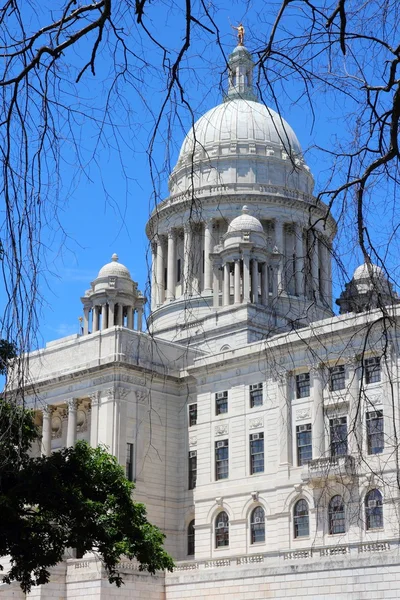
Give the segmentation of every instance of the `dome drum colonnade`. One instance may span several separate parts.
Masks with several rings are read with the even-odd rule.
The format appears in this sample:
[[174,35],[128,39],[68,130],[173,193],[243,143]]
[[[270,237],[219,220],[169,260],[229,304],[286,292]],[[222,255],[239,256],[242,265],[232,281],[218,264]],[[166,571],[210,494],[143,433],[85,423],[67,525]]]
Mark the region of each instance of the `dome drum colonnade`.
[[[214,295],[213,304],[215,308],[221,305],[225,306],[233,303],[260,302],[265,305],[282,294],[299,297],[331,306],[331,239],[302,226],[299,222],[286,222],[282,220],[266,221],[264,226],[256,219],[263,234],[263,242],[254,247],[250,231],[243,222],[241,232],[241,242],[236,251],[224,249],[224,238],[229,234],[230,224],[225,234],[216,239],[226,225],[226,220],[210,219],[205,221],[172,228],[165,234],[158,234],[152,242],[152,311],[173,300],[198,295]],[[228,298],[228,285],[234,300]],[[231,273],[232,283],[227,282]],[[251,284],[253,292],[248,292]],[[248,277],[252,283],[247,284]],[[256,287],[256,280],[260,280]]]
[[[276,112],[257,101],[252,85],[254,64],[248,51],[239,45],[229,57],[229,88],[224,102],[202,116],[185,138],[177,163],[171,175],[169,185],[171,196],[158,205],[146,227],[152,250],[152,324],[155,334],[164,328],[162,315],[174,301],[196,300],[200,312],[191,304],[190,319],[202,318],[212,295],[213,308],[249,303],[275,306],[276,311],[286,314],[291,303],[289,319],[299,318],[310,303],[319,307],[314,318],[330,316],[332,303],[331,245],[337,226],[324,205],[312,196],[313,178],[303,158],[300,145],[292,128]],[[241,232],[233,249],[230,229],[243,205],[248,204],[259,229],[259,241],[254,245],[255,232],[246,230],[246,222],[241,222]],[[197,200],[202,197],[201,216],[191,209],[191,198]]]

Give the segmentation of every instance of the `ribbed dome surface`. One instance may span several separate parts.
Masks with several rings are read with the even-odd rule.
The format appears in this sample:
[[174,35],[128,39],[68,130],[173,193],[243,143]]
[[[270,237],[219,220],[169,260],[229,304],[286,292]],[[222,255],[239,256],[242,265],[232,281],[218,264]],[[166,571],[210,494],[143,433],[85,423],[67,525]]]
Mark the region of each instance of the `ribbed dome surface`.
[[256,218],[248,214],[248,209],[245,205],[242,210],[243,214],[239,216],[232,220],[228,228],[228,234],[236,231],[254,231],[258,232],[263,233],[263,227],[260,221]]
[[111,262],[103,266],[100,270],[97,277],[99,278],[111,276],[114,276],[131,279],[130,271],[122,264],[118,262],[118,258],[117,254],[113,254]]
[[383,271],[378,265],[371,264],[369,268],[366,262],[355,269],[353,276],[353,280],[356,281],[370,278],[370,270],[373,277],[381,279],[387,279]]
[[258,102],[241,99],[232,99],[217,106],[210,110],[197,121],[184,140],[178,160],[193,152],[193,145],[195,139],[195,152],[204,149],[220,144],[247,142],[269,144],[285,149],[287,153],[291,152],[297,155],[301,155],[301,148],[298,140],[293,130],[288,123],[284,120],[273,110]]

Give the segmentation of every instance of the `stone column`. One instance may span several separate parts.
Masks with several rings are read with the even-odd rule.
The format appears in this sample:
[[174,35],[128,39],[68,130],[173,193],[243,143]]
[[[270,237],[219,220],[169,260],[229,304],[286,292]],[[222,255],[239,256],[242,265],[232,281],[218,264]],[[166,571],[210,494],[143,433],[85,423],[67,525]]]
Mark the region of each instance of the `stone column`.
[[267,306],[269,302],[269,293],[268,270],[268,264],[269,263],[266,262],[262,263],[261,284],[261,301],[264,306]]
[[321,247],[323,263],[321,266],[322,272],[322,288],[321,293],[325,303],[331,305],[329,304],[331,295],[330,287],[329,268],[331,258],[328,246],[328,242],[326,238],[321,240]]
[[213,267],[213,305],[214,309],[219,307],[219,265],[214,260]]
[[327,258],[327,294],[326,301],[330,308],[332,308],[332,304],[333,300],[332,295],[332,246],[329,240],[327,240],[326,254]]
[[283,270],[284,248],[283,227],[283,223],[277,219],[275,222],[275,246],[274,251],[276,251],[281,255],[280,258],[277,270],[277,289],[279,295],[284,289],[283,274]]
[[133,307],[128,305],[127,308],[127,325],[128,329],[133,330]]
[[155,310],[157,303],[157,293],[156,275],[157,245],[152,242],[151,245],[152,260],[151,267],[151,310]]
[[362,401],[360,391],[359,370],[359,362],[358,357],[354,356],[348,363],[346,371],[348,385],[349,403],[348,426],[348,453],[353,454],[362,453],[362,416],[363,412]]
[[292,465],[292,426],[291,403],[291,390],[292,372],[288,371],[280,371],[277,376],[277,397],[279,412],[279,465]]
[[191,295],[192,293],[193,262],[193,234],[192,230],[191,223],[187,223],[184,227],[184,263],[183,268],[183,289],[185,295]]
[[212,270],[211,261],[209,256],[212,251],[212,230],[213,222],[211,218],[204,223],[204,291],[211,292],[212,284],[211,280],[212,278]]
[[93,333],[98,331],[99,329],[99,306],[97,305],[95,305],[92,310],[92,329]]
[[89,330],[89,311],[90,311],[89,307],[84,307],[83,311],[84,313],[84,319],[83,334],[86,335],[88,334]]
[[312,251],[312,260],[311,264],[312,280],[312,289],[314,294],[317,301],[319,300],[319,240],[314,229],[311,233],[312,247],[311,245]]
[[113,327],[114,326],[115,312],[115,303],[110,301],[108,305],[108,325],[109,327]]
[[258,261],[254,258],[252,259],[251,276],[252,298],[252,302],[256,304],[258,303],[258,299],[259,294],[258,293]]
[[90,430],[90,445],[95,448],[98,443],[98,432],[99,410],[99,404],[100,396],[99,391],[89,395],[91,402],[91,410],[90,415],[91,413]]
[[142,308],[141,306],[137,308],[137,329],[138,331],[142,331],[142,326],[143,310],[143,306]]
[[223,306],[228,306],[230,302],[230,264],[226,262],[224,265],[224,271],[223,292]]
[[321,365],[318,364],[313,366],[310,371],[312,388],[311,386],[313,399],[312,414],[312,459],[322,458],[325,454],[325,434],[324,411],[323,388],[323,374]]
[[243,303],[250,303],[250,257],[248,251],[243,251]]
[[295,276],[295,280],[296,296],[304,296],[304,259],[303,236],[303,229],[301,224],[295,223],[294,226],[295,244],[296,266]]
[[275,300],[278,298],[278,267],[274,266],[273,265],[271,269],[272,283],[272,299]]
[[101,307],[101,330],[105,330],[108,326],[108,319],[107,308],[107,304],[102,304]]
[[120,303],[118,303],[117,320],[117,324],[118,326],[122,326],[123,324],[123,319],[124,305],[123,305]]
[[176,286],[176,231],[173,229],[169,231],[168,235],[167,276],[167,292],[166,296],[168,300],[172,300],[175,298]]
[[66,447],[71,447],[75,445],[76,440],[77,426],[77,401],[75,398],[67,399],[68,412],[67,435]]
[[51,456],[52,432],[51,421],[53,409],[51,406],[47,405],[43,408],[42,415],[42,456]]
[[241,300],[240,279],[240,260],[236,259],[234,263],[234,303],[236,304],[240,304]]
[[164,301],[164,294],[165,290],[164,279],[164,243],[163,236],[159,236],[157,243],[157,251],[156,274],[157,296],[157,305],[161,305]]

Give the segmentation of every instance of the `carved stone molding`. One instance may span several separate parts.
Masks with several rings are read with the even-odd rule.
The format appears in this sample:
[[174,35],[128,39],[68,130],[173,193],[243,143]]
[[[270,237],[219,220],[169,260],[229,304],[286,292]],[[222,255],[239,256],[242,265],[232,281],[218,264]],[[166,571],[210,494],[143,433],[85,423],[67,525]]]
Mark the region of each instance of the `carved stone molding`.
[[130,391],[131,390],[121,387],[117,387],[116,390],[117,397],[120,399],[124,399],[129,395]]
[[253,491],[252,493],[251,491],[251,496],[253,500],[253,502],[257,502],[259,498],[259,492],[257,491]]
[[250,419],[249,424],[249,428],[251,429],[255,429],[263,427],[263,419],[262,417],[258,417],[256,418]]
[[146,390],[136,390],[135,393],[136,397],[138,402],[143,403],[149,398],[149,392]]
[[307,419],[311,417],[311,408],[302,408],[296,410],[296,421],[303,420]]
[[368,403],[374,406],[377,405],[379,405],[383,403],[383,396],[382,394],[378,394],[376,395],[368,395]]
[[87,431],[88,427],[88,414],[86,409],[85,411],[82,405],[80,405],[77,412],[77,432],[83,432]]
[[219,506],[223,506],[223,497],[216,497],[215,500],[217,505]]
[[197,445],[197,437],[193,437],[195,436],[189,438],[189,447],[192,447]]
[[228,434],[229,430],[229,429],[228,425],[216,425],[215,428],[215,436],[219,436]]

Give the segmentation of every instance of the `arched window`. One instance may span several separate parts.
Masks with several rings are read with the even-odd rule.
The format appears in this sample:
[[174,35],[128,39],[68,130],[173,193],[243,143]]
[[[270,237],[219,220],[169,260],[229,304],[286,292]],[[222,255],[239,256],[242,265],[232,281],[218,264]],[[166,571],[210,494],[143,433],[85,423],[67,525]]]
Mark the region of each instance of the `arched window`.
[[229,519],[227,513],[223,511],[218,514],[215,521],[215,535],[216,547],[229,546]]
[[195,530],[194,526],[195,524],[195,520],[193,520],[189,523],[187,531],[187,554],[190,555],[194,555],[195,553]]
[[264,511],[262,507],[258,506],[252,511],[251,516],[251,521],[250,525],[251,529],[251,543],[264,542],[265,540],[265,515]]
[[345,511],[343,499],[340,495],[336,495],[330,499],[328,510],[329,530],[329,534],[336,534],[345,533],[346,529],[345,520]]
[[309,512],[307,503],[303,498],[295,504],[293,513],[294,529],[294,537],[296,538],[309,536]]
[[365,500],[366,530],[383,528],[383,506],[382,495],[380,491],[375,489],[367,493]]

